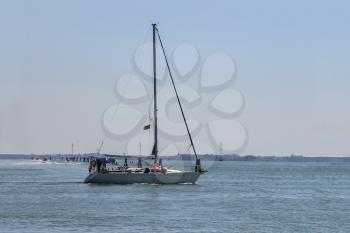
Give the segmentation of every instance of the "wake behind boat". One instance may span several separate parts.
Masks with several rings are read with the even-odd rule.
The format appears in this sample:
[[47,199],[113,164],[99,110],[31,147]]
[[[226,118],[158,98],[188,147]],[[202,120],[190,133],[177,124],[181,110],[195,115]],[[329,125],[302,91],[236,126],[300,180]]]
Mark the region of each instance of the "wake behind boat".
[[[195,183],[199,177],[204,171],[201,167],[201,162],[197,155],[182,106],[178,94],[173,78],[165,51],[164,47],[157,28],[157,24],[152,24],[153,32],[153,86],[154,104],[153,108],[154,124],[154,146],[151,154],[154,155],[154,160],[153,164],[147,164],[146,168],[142,166],[142,160],[139,158],[138,167],[132,168],[128,166],[127,159],[125,159],[124,166],[114,169],[107,169],[105,161],[97,158],[91,161],[89,167],[89,173],[84,182],[87,183],[99,183],[122,184],[144,183],[155,184],[166,184]],[[156,77],[157,73],[156,64],[156,35],[160,43],[174,91],[178,102],[187,132],[196,160],[193,171],[185,171],[170,169],[163,166],[162,159],[158,159],[158,139],[157,116],[157,81]]]

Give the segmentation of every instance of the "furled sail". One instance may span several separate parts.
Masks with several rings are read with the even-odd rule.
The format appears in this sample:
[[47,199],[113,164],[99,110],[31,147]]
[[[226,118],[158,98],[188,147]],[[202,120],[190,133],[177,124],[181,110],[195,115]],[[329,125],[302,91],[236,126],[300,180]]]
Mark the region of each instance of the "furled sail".
[[156,155],[156,147],[154,143],[153,148],[151,154],[152,155]]

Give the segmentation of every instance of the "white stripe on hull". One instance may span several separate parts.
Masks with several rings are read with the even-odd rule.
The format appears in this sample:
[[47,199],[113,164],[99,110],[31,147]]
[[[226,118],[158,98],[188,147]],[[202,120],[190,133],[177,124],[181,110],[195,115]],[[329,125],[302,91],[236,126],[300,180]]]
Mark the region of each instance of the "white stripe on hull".
[[87,177],[84,182],[87,183],[96,183],[119,184],[129,184],[138,183],[161,184],[171,184],[190,183],[194,184],[198,178],[201,174],[197,172],[190,172],[168,173],[128,173],[110,172],[102,173],[94,172]]

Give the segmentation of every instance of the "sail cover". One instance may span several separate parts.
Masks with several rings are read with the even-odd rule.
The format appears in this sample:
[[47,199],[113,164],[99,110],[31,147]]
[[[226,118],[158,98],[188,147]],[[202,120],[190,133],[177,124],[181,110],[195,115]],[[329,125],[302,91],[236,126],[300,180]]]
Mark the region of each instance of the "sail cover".
[[151,155],[155,155],[156,154],[156,150],[155,145],[154,143],[153,148],[151,154]]

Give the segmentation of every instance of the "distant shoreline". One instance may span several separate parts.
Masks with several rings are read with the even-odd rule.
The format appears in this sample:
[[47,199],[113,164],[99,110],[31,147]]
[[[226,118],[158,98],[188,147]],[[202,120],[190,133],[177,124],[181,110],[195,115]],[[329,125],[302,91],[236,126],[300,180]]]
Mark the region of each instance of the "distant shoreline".
[[[254,161],[277,162],[350,162],[350,157],[348,156],[340,157],[342,156],[330,157],[331,156],[323,157],[319,156],[313,157],[309,157],[300,155],[280,156],[270,156],[248,155],[227,154],[223,155],[203,154],[197,156],[204,161]],[[34,154],[0,154],[0,159],[37,159],[50,158],[54,159],[71,158],[78,158],[101,157],[116,157],[122,158],[127,157],[131,159],[144,158],[152,158],[149,156],[132,156],[101,154],[97,155],[96,153],[90,153],[88,154],[42,154],[38,155]],[[181,155],[165,156],[161,156],[162,159],[167,160],[194,160],[194,156],[190,154],[179,154]]]

